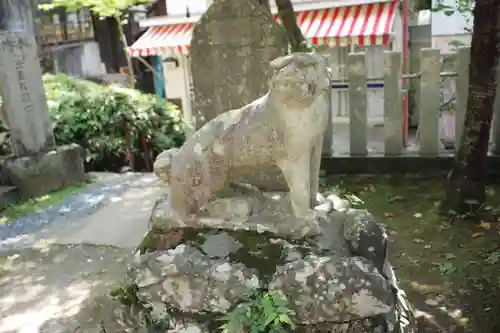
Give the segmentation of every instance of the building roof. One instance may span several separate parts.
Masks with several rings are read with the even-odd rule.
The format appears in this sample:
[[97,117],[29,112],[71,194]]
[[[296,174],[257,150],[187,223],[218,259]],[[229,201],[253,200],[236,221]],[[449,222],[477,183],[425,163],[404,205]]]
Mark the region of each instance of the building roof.
[[[400,1],[398,0],[292,0],[293,5],[296,12],[321,9],[342,7],[365,4],[378,3],[394,1]],[[174,24],[195,23],[200,19],[202,13],[191,13],[190,17],[186,17],[185,15],[179,16],[170,16],[172,15],[153,17],[139,21],[139,26],[144,27],[161,26]],[[273,1],[272,3],[271,10],[273,14],[277,14],[277,9]]]

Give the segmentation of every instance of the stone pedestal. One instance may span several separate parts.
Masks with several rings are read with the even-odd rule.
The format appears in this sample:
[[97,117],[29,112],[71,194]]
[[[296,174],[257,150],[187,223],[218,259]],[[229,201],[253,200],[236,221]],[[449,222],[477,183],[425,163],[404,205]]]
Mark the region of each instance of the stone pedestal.
[[130,269],[129,279],[135,287],[136,298],[151,307],[156,314],[165,314],[171,327],[183,326],[177,332],[189,332],[188,328],[204,333],[218,320],[220,313],[226,313],[237,306],[250,302],[250,295],[261,290],[269,290],[282,298],[282,302],[292,311],[291,317],[297,326],[296,332],[310,332],[363,333],[370,332],[391,333],[386,327],[402,325],[399,316],[410,314],[399,310],[408,306],[403,291],[399,290],[388,261],[386,235],[384,229],[374,217],[366,211],[340,207],[342,199],[335,195],[318,195],[318,206],[314,207],[315,214],[314,221],[293,218],[287,193],[253,193],[233,193],[210,202],[206,207],[205,214],[189,221],[176,219],[169,204],[168,195],[158,200],[151,217],[151,230],[145,238]]
[[60,146],[55,149],[39,155],[26,157],[15,157],[6,161],[5,167],[8,171],[13,184],[17,187],[20,194],[23,198],[37,197],[62,188],[77,184],[85,181],[84,162],[84,149],[75,143],[70,145]]

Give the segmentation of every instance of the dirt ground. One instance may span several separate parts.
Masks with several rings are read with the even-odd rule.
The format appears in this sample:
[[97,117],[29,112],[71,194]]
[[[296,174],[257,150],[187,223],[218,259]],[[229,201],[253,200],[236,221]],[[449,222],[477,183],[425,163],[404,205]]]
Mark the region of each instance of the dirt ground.
[[498,216],[500,211],[500,184],[493,184],[488,189],[488,201],[484,208],[488,217],[483,220],[475,222],[456,219],[451,223],[446,217],[437,215],[437,205],[443,193],[444,178],[427,179],[404,177],[366,176],[339,176],[328,178],[325,187],[337,187],[362,207],[366,208],[386,224],[390,236],[392,262],[403,287],[417,310],[420,328],[420,332],[489,333],[500,332],[500,225]]

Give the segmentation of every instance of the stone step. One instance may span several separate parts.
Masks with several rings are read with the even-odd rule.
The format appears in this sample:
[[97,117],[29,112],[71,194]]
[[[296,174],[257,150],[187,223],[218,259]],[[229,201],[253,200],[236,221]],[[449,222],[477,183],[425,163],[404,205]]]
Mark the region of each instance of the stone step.
[[10,205],[15,203],[19,201],[20,197],[16,187],[10,186],[0,186],[0,212],[4,209],[8,207]]

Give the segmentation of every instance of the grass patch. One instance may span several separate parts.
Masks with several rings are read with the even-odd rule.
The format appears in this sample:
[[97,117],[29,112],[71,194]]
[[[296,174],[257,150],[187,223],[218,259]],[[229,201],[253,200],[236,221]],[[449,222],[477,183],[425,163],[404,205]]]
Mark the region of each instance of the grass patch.
[[45,195],[20,202],[9,206],[1,212],[0,219],[0,224],[8,222],[37,211],[45,209],[55,204],[61,203],[66,197],[79,193],[85,189],[90,180],[90,178],[87,182],[75,185],[52,192]]
[[[410,300],[419,311],[420,332],[500,332],[500,229],[500,224],[494,214],[489,214],[490,218],[476,223],[462,220],[448,221],[437,213],[437,204],[443,193],[444,179],[429,179],[376,175],[378,176],[341,176],[329,177],[324,183],[326,188],[337,187],[346,195],[359,201],[355,208],[365,208],[384,222],[388,230],[391,246],[391,259],[403,287],[409,295]],[[493,185],[488,188],[488,200],[485,210],[495,212],[500,210],[500,185]]]

